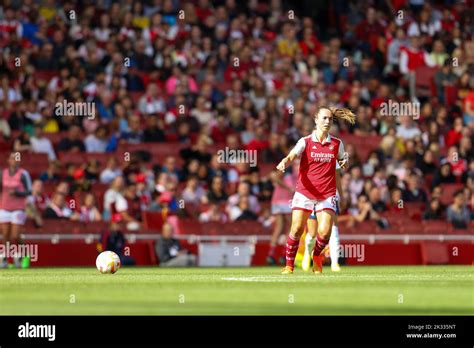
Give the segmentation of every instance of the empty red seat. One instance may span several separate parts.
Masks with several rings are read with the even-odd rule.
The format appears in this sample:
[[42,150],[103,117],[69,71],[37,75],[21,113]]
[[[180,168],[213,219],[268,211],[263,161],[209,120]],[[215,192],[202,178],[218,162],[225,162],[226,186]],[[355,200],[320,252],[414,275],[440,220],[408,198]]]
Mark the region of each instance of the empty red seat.
[[401,227],[397,224],[392,224],[387,228],[377,228],[375,231],[376,234],[400,234],[401,232]]
[[180,219],[179,222],[181,233],[186,235],[190,234],[194,234],[199,235],[203,234],[207,235],[208,231],[204,228],[204,224],[200,223],[198,220],[190,218],[186,218],[184,219]]
[[164,222],[163,216],[161,212],[153,212],[146,211],[142,212],[143,225],[145,229],[155,231],[160,231]]
[[423,226],[421,222],[411,220],[407,219],[409,220],[403,220],[403,222],[400,226],[400,233],[405,234],[423,234],[424,232]]
[[369,221],[363,221],[358,223],[354,226],[355,228],[358,232],[358,234],[375,234],[377,229],[379,228],[376,223],[376,222],[372,220],[367,220]]
[[272,233],[264,227],[260,222],[256,221],[233,221],[235,222],[226,223],[210,222],[202,224],[202,230],[205,235],[236,235],[241,236],[250,235],[264,235]]
[[423,226],[423,230],[425,234],[447,234],[450,228],[451,228],[451,224],[441,220],[430,220],[428,221],[424,221],[422,222]]
[[419,96],[428,97],[433,95],[434,89],[433,91],[434,83],[433,78],[435,73],[440,69],[433,67],[423,66],[415,69],[416,83],[415,81],[416,89],[416,94]]

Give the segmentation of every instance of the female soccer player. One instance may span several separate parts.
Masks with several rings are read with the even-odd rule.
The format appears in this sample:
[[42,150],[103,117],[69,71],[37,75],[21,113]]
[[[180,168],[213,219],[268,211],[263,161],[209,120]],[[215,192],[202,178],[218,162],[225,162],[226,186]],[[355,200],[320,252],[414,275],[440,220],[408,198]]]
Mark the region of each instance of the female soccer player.
[[[311,258],[311,252],[314,246],[316,240],[317,230],[317,222],[315,212],[313,211],[308,220],[307,231],[305,238],[305,247],[302,265],[303,271],[308,272],[310,268]],[[338,224],[339,206],[339,199],[336,202],[336,213],[331,231],[329,243],[329,247],[331,262],[331,270],[338,273],[341,269],[338,261],[339,259],[339,252],[340,244]],[[336,162],[336,182],[337,192],[336,196],[338,197],[339,193],[342,192],[340,178],[340,167],[338,162]]]
[[[1,192],[0,201],[0,224],[3,236],[4,243],[20,244],[20,240],[21,226],[25,224],[26,215],[25,211],[26,199],[31,193],[31,181],[29,173],[24,169],[19,167],[19,161],[16,160],[16,153],[11,153],[7,159],[8,167],[0,172],[0,188]],[[4,255],[0,255],[1,267],[8,267],[8,261]],[[20,255],[15,255],[14,260],[15,266],[20,267]],[[30,262],[26,257],[25,261]]]
[[288,155],[278,164],[277,169],[284,172],[287,166],[298,157],[301,157],[298,180],[292,203],[292,222],[286,246],[286,265],[281,274],[292,274],[294,270],[294,262],[301,236],[307,223],[308,218],[312,211],[316,212],[318,224],[318,233],[313,251],[313,273],[322,273],[322,261],[320,254],[329,242],[336,209],[336,160],[344,168],[346,164],[343,145],[341,140],[330,135],[329,130],[335,117],[355,124],[355,115],[348,109],[325,107],[319,107],[315,117],[316,129],[309,135],[300,139]]

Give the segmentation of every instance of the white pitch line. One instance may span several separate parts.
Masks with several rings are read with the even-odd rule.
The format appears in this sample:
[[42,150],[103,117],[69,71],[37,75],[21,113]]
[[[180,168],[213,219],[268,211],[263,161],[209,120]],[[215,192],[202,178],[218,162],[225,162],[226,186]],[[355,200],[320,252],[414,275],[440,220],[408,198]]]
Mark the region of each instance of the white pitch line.
[[443,275],[393,275],[389,276],[385,275],[344,275],[338,274],[333,277],[329,277],[324,275],[318,275],[306,274],[308,275],[292,276],[267,276],[245,277],[229,277],[221,278],[222,280],[231,281],[254,282],[291,282],[296,280],[301,281],[311,281],[320,279],[329,280],[327,279],[340,280],[359,280],[364,279],[388,281],[407,280],[417,281],[426,280],[433,280],[438,279],[442,281],[445,277],[447,281],[455,278],[459,279],[460,278],[465,279],[472,278],[472,275],[461,274],[457,275],[450,274],[445,276]]

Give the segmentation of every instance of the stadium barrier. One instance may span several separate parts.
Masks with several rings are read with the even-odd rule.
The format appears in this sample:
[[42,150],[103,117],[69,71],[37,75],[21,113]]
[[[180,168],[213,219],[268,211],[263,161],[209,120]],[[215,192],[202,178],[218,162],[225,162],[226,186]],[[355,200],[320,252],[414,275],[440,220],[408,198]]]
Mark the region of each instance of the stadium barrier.
[[[347,251],[357,251],[357,255],[343,255],[343,263],[350,265],[416,265],[439,264],[473,264],[472,256],[474,251],[474,237],[470,235],[394,235],[354,234],[352,235],[341,235],[341,249]],[[26,234],[22,236],[27,243],[38,243],[39,254],[38,261],[31,266],[94,266],[97,255],[96,244],[100,235],[96,234],[79,235],[75,234]],[[253,245],[252,266],[265,266],[268,253],[270,236],[202,235],[180,235],[175,237],[180,240],[183,246],[195,255],[199,255],[199,244],[204,243],[214,243],[223,245],[235,243],[246,243]],[[157,264],[154,247],[158,234],[127,234],[127,250],[139,266],[151,266]],[[284,257],[284,247],[280,245],[277,251],[280,256]]]

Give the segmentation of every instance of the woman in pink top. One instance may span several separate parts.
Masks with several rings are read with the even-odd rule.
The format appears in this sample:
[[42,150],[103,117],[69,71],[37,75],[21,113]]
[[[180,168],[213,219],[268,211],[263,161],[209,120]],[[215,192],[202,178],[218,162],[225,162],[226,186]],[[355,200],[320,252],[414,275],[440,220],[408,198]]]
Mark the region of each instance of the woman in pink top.
[[290,224],[291,208],[291,203],[295,190],[298,174],[298,165],[292,165],[292,172],[283,174],[282,172],[277,171],[273,171],[270,176],[274,189],[271,201],[271,214],[275,217],[274,230],[271,238],[269,252],[267,258],[267,263],[271,265],[276,264],[275,253],[276,255],[276,245],[278,244],[278,240],[280,236]]
[[[26,199],[31,193],[31,181],[29,173],[24,169],[19,167],[19,161],[21,158],[19,153],[11,153],[7,161],[8,167],[0,171],[0,224],[4,242],[10,244],[20,244],[20,240],[21,226],[25,224],[26,216],[25,211]],[[0,255],[1,267],[8,267],[8,260],[5,259],[5,255]],[[20,267],[20,258],[17,254],[14,258],[15,266]]]

